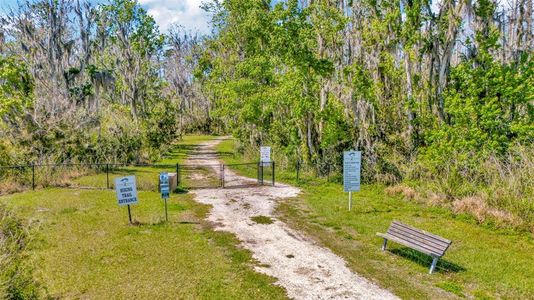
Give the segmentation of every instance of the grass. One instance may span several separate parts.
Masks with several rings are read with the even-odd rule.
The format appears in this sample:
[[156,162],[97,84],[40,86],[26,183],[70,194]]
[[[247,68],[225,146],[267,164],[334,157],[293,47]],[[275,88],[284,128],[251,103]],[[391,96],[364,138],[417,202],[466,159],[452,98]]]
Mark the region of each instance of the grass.
[[[532,234],[520,233],[510,230],[497,230],[493,227],[479,225],[472,217],[465,215],[455,215],[446,209],[426,206],[409,201],[399,196],[389,196],[384,191],[385,186],[375,185],[364,185],[361,192],[354,194],[352,212],[347,209],[348,195],[344,193],[341,185],[310,177],[304,177],[297,184],[294,173],[284,171],[277,168],[277,180],[299,186],[303,192],[298,198],[286,201],[278,207],[280,218],[296,229],[304,232],[345,259],[352,270],[376,282],[383,287],[389,289],[402,298],[435,299],[464,297],[471,298],[531,298],[534,293],[534,264],[532,258],[534,251],[534,238]],[[382,240],[376,236],[376,232],[385,232],[392,220],[398,220],[445,237],[453,241],[452,246],[438,265],[438,272],[432,275],[427,274],[431,258],[394,243],[389,243],[387,252],[380,251]],[[228,140],[218,145],[218,151],[233,152],[233,140]],[[222,158],[230,164],[244,160],[237,155],[226,155]],[[245,175],[254,176],[254,171],[236,170]]]
[[[128,224],[127,208],[117,206],[114,190],[44,188],[34,191],[2,196],[0,200],[30,225],[33,238],[28,250],[29,259],[28,263],[35,267],[35,278],[46,288],[40,293],[56,298],[124,299],[128,298],[143,299],[286,299],[285,290],[273,284],[274,279],[256,272],[250,267],[256,264],[248,251],[236,247],[238,240],[231,234],[212,231],[203,220],[208,211],[209,207],[193,201],[190,194],[173,194],[168,202],[169,222],[164,222],[163,202],[156,191],[139,191],[139,205],[131,206],[135,225]],[[158,169],[141,170],[134,174],[152,180],[157,180]],[[182,147],[173,155],[177,162],[185,158],[184,151],[192,151],[193,147]],[[187,141],[192,145],[206,139],[201,136]]]
[[27,263],[26,251],[25,250],[29,242],[29,238],[28,231],[21,220],[15,216],[12,212],[3,205],[0,204],[0,299],[35,299],[38,294],[38,285],[34,279],[32,269]]
[[250,218],[252,221],[258,224],[264,224],[266,225],[274,223],[273,219],[267,216],[263,216],[261,215],[259,216],[254,216]]

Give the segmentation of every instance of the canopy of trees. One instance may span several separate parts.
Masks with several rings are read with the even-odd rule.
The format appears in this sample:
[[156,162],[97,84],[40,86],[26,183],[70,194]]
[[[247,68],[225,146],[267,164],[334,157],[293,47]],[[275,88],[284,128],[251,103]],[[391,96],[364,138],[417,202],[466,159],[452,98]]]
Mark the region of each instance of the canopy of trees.
[[71,0],[42,0],[22,3],[0,19],[0,164],[52,162],[104,162],[108,161],[139,162],[157,158],[175,138],[183,134],[183,129],[194,121],[199,122],[200,117],[183,119],[183,115],[198,116],[190,112],[205,111],[198,100],[194,105],[189,102],[192,95],[200,100],[198,84],[193,82],[193,53],[199,43],[199,37],[186,33],[181,27],[175,26],[167,36],[161,34],[154,20],[135,0],[118,0],[93,7],[88,1]]
[[[365,0],[293,0],[268,2],[261,0],[227,0],[214,2],[206,7],[212,11],[215,34],[204,42],[204,50],[199,62],[197,77],[201,80],[204,94],[211,99],[214,117],[238,138],[244,147],[255,149],[262,144],[272,145],[276,149],[279,166],[292,166],[296,160],[303,162],[319,175],[341,168],[342,151],[352,148],[363,151],[363,181],[412,184],[430,193],[423,197],[436,204],[451,207],[454,199],[476,195],[482,200],[463,203],[472,211],[493,207],[511,212],[527,223],[534,224],[534,173],[534,56],[533,0],[498,1],[494,0],[397,0],[387,1]],[[507,216],[509,223],[516,217]]]
[[516,143],[531,144],[534,137],[533,116],[533,50],[532,1],[512,1],[504,7],[491,0],[466,1],[462,0],[444,0],[433,5],[431,1],[405,0],[388,1],[292,0],[271,4],[265,1],[229,0],[215,3],[210,7],[215,15],[214,22],[217,34],[206,42],[206,49],[200,61],[201,75],[205,93],[214,101],[217,113],[241,140],[249,144],[273,143],[288,156],[318,165],[339,163],[342,150],[350,148],[362,149],[369,164],[367,170],[371,176],[385,176],[397,181],[402,177],[401,164],[423,157],[435,168],[445,167],[453,158],[463,162],[476,158],[486,159],[489,154],[504,154]]

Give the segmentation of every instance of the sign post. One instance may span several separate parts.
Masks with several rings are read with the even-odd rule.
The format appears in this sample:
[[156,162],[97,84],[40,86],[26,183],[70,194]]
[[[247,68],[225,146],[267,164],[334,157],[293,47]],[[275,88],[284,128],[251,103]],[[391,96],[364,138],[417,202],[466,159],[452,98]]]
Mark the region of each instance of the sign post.
[[115,178],[115,187],[117,195],[118,205],[121,206],[127,206],[128,209],[129,223],[132,224],[132,221],[130,205],[138,203],[137,191],[136,186],[136,181],[135,176],[129,176],[125,177],[121,177]]
[[343,158],[343,173],[344,191],[349,193],[349,212],[352,207],[352,191],[360,191],[361,162],[361,151],[345,151]]
[[167,199],[168,199],[170,194],[169,176],[167,172],[161,172],[159,176],[159,183],[161,196],[164,201],[165,213],[165,218],[167,222],[168,220]]

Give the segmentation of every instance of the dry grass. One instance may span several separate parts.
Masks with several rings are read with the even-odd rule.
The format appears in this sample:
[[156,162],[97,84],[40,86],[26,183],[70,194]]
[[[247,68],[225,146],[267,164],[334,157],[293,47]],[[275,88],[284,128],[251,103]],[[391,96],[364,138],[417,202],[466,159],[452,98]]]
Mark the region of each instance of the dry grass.
[[480,196],[471,196],[453,201],[452,205],[453,211],[457,214],[461,214],[463,213],[471,215],[476,219],[478,223],[493,222],[497,227],[501,228],[506,227],[519,228],[523,227],[524,223],[519,217],[515,216],[509,212],[491,207],[487,204],[487,200]]
[[446,207],[458,214],[467,214],[473,216],[477,222],[491,224],[498,228],[511,228],[521,230],[534,231],[534,146],[529,146],[516,145],[510,149],[506,155],[491,155],[477,163],[475,158],[471,161],[466,161],[464,157],[452,155],[448,161],[448,164],[439,170],[427,167],[423,162],[414,162],[409,165],[403,165],[402,172],[407,175],[409,184],[416,189],[409,187],[405,184],[395,185],[385,190],[390,195],[402,195],[407,199],[419,202],[434,207]]
[[58,187],[68,187],[73,185],[72,179],[78,178],[84,176],[89,175],[96,172],[88,167],[81,167],[75,166],[73,167],[47,168],[39,174],[38,182],[39,186],[46,187],[51,187],[49,186]]
[[494,208],[488,204],[488,196],[483,194],[470,196],[454,199],[452,201],[448,200],[446,196],[442,194],[438,194],[433,192],[421,193],[410,187],[405,185],[397,185],[385,188],[386,194],[392,196],[397,195],[401,195],[406,199],[425,204],[432,207],[441,207],[450,208],[456,214],[466,214],[472,216],[479,224],[490,223],[499,228],[507,228],[532,230],[534,227],[529,228],[527,224],[519,216],[515,215],[508,211],[501,209]]
[[390,195],[390,196],[399,194],[403,195],[406,199],[411,200],[415,199],[416,197],[419,198],[418,194],[414,189],[410,187],[405,185],[399,184],[400,185],[391,186],[386,188],[385,190],[386,194]]
[[17,182],[12,179],[2,179],[0,182],[0,195],[2,195],[20,192],[24,190],[25,188],[21,184]]

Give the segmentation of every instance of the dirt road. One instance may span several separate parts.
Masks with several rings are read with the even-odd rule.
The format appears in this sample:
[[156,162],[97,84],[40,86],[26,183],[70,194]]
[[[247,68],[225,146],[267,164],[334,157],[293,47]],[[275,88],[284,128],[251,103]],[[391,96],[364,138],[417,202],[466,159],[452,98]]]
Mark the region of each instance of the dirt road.
[[[228,231],[236,235],[243,247],[251,251],[254,258],[260,262],[261,266],[255,267],[257,271],[264,273],[277,279],[277,284],[285,288],[290,298],[299,299],[397,299],[394,295],[352,272],[347,268],[344,260],[325,248],[318,245],[312,240],[288,227],[285,223],[276,219],[274,212],[278,199],[295,197],[299,193],[298,189],[287,185],[278,184],[274,187],[268,186],[224,189],[206,189],[193,191],[197,201],[213,206],[208,219],[213,223],[216,230]],[[219,161],[214,149],[215,145],[222,140],[218,139],[201,144],[199,151],[190,157],[188,163],[195,164],[215,164]],[[233,183],[246,182],[252,179],[239,176],[229,170],[225,170],[225,179]],[[274,222],[270,224],[258,224],[250,218],[257,216],[266,216],[271,218]],[[214,168],[214,172],[218,172],[218,168]]]

